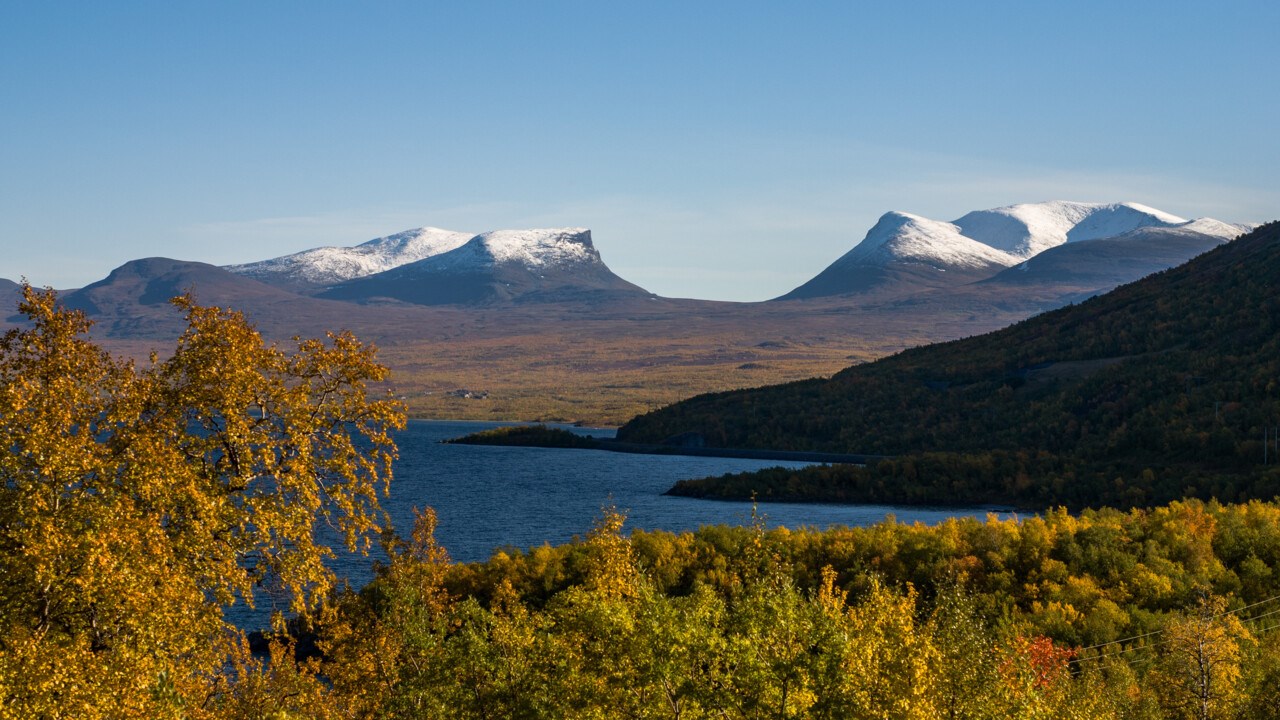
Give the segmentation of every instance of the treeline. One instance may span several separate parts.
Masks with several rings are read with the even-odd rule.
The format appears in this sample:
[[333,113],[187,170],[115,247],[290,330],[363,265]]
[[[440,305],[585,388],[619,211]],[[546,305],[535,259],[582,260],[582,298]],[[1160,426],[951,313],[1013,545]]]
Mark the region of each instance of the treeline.
[[1075,510],[1101,506],[1152,506],[1190,497],[1242,502],[1252,498],[1280,498],[1280,465],[1233,473],[1157,463],[1137,471],[1124,462],[1092,462],[1042,451],[993,451],[981,453],[928,453],[884,459],[867,466],[841,464],[788,468],[780,467],[677,482],[666,494],[711,499],[756,499],[762,502],[820,502],[924,505],[1004,505],[1033,510],[1062,505]]
[[[884,523],[871,528],[800,531],[716,527],[679,535],[662,532],[622,534],[622,516],[609,512],[584,540],[564,546],[498,554],[486,563],[454,566],[434,540],[432,514],[423,514],[412,540],[391,542],[390,559],[366,589],[342,594],[312,625],[324,654],[313,666],[328,682],[308,713],[338,717],[957,718],[1271,718],[1280,695],[1280,634],[1271,629],[1280,616],[1280,506],[1261,503],[1226,505],[1192,501],[1146,511],[1056,512],[1019,521],[957,519],[933,527]],[[1209,657],[1207,675],[1190,672]]]
[[[991,620],[1016,616],[1038,633],[1070,646],[1104,644],[1157,629],[1163,614],[1191,607],[1205,594],[1227,596],[1243,606],[1280,595],[1280,505],[1273,503],[1224,504],[1190,500],[1146,510],[1088,510],[1075,515],[1060,509],[1024,518],[955,518],[934,526],[888,522],[865,528],[801,529],[713,526],[689,533],[633,531],[626,540],[638,571],[661,595],[688,596],[702,586],[728,596],[746,579],[781,570],[802,591],[819,588],[824,568],[836,569],[836,583],[856,600],[867,593],[874,579],[899,589],[909,584],[928,602],[952,585],[971,595]],[[483,563],[449,565],[440,582],[449,595],[492,604],[497,588],[506,586],[526,606],[540,610],[554,603],[555,596],[588,582],[596,559],[591,539],[559,546],[500,552]]]
[[1072,307],[1051,312],[988,335],[911,350],[819,380],[699,397],[637,418],[618,431],[620,440],[656,443],[669,436],[696,432],[711,446],[903,455],[925,453],[1045,452],[1085,467],[1113,466],[1134,479],[1146,469],[1210,474],[1247,474],[1279,459],[1273,429],[1280,425],[1280,255],[1280,224],[1273,223],[1185,264]]

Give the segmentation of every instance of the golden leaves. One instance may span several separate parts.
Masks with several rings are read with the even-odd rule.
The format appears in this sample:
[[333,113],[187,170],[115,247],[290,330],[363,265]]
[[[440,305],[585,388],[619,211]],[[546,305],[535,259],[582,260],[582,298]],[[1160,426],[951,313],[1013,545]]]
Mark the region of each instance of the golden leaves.
[[169,704],[194,702],[202,708],[216,695],[229,649],[222,607],[239,599],[251,603],[256,583],[270,577],[290,593],[293,609],[304,610],[328,594],[333,578],[322,562],[331,551],[314,540],[317,521],[339,528],[351,548],[368,547],[368,537],[384,523],[377,496],[386,491],[396,450],[389,432],[404,425],[402,408],[393,401],[370,398],[368,384],[386,378],[371,349],[346,334],[299,342],[291,353],[266,344],[241,314],[176,299],[189,324],[172,356],[142,369],[113,358],[82,336],[90,325],[81,312],[59,308],[54,292],[25,287],[22,308],[32,326],[8,332],[0,341],[0,577],[0,694],[29,708],[48,702],[51,716],[92,717],[94,703],[108,715],[162,715]]

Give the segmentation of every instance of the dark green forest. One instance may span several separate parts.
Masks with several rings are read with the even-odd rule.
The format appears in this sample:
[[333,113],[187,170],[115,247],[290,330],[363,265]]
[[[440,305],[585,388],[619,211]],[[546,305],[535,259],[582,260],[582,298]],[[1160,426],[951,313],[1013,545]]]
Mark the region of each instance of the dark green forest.
[[1087,507],[1147,507],[1180,498],[1218,498],[1229,501],[1280,497],[1280,466],[1267,466],[1252,472],[1226,472],[1185,465],[1155,463],[1140,470],[1120,460],[1095,462],[1043,452],[998,450],[982,453],[919,453],[881,460],[867,466],[844,464],[781,468],[678,481],[666,494],[711,499],[750,499],[759,501],[861,503],[945,506],[968,505],[997,505],[1032,510],[1061,506],[1076,510]]
[[[1280,462],[1280,305],[1280,224],[1272,223],[1185,264],[1085,301],[986,335],[914,349],[819,380],[702,396],[640,416],[619,430],[621,441],[653,442],[694,432],[710,446],[882,454],[899,458],[868,470],[812,471],[798,474],[793,486],[828,487],[822,493],[782,493],[776,478],[758,485],[761,497],[938,502],[958,491],[957,500],[1038,505],[1152,504],[1186,496],[1225,498],[1273,497],[1278,489],[1269,466]],[[983,488],[972,485],[987,468],[1001,470]],[[903,488],[875,490],[876,482]]]

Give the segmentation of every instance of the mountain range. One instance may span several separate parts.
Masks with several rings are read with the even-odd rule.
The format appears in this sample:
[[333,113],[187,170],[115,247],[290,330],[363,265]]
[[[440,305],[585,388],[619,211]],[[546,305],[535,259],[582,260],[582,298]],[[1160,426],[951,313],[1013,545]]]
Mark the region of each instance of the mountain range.
[[[903,212],[886,213],[859,244],[809,281],[778,299],[785,300],[860,293],[903,294],[926,288],[954,287],[991,278],[1016,265],[1023,273],[1017,282],[1049,285],[1064,281],[1073,285],[1095,277],[1098,292],[1180,263],[1251,228],[1206,218],[1191,221],[1136,203],[1085,203],[1056,201],[973,211],[952,222],[942,222]],[[1049,262],[1035,262],[1052,252]],[[1093,243],[1084,249],[1075,249],[1085,243]]]
[[[274,304],[299,305],[295,296],[364,304],[495,306],[512,303],[581,303],[587,306],[654,298],[652,294],[618,276],[604,263],[587,228],[566,228],[494,231],[477,234],[425,227],[375,239],[352,247],[322,247],[261,261],[218,267],[156,257],[127,263],[102,280],[67,296],[92,316],[125,317],[137,306],[153,305],[178,290],[195,289],[197,294],[236,297],[248,308]],[[1135,203],[1086,203],[1055,201],[973,211],[950,223],[898,211],[886,213],[857,245],[811,279],[773,302],[819,298],[862,298],[927,297],[930,291],[964,286],[1036,289],[1042,294],[1061,289],[1063,302],[1105,290],[1187,260],[1251,228],[1208,218],[1189,220]],[[113,332],[138,332],[127,323],[113,323]]]
[[[1250,226],[1205,218],[1189,220],[1136,203],[1088,203],[1053,201],[973,211],[950,223],[898,211],[887,212],[853,248],[811,279],[774,301],[868,295],[881,298],[912,295],[988,281],[991,285],[1067,287],[1073,298],[1084,285],[1096,293],[1179,263],[1249,230]],[[603,261],[587,228],[501,230],[476,234],[423,226],[349,247],[322,247],[260,261],[215,268],[189,262],[182,287],[219,294],[236,285],[233,275],[294,295],[359,303],[404,303],[416,305],[498,305],[514,302],[603,302],[653,298],[652,294],[616,275]],[[76,302],[94,316],[128,301],[144,306],[177,287],[170,275],[185,261],[153,258],[126,263],[103,280],[73,293]],[[243,285],[249,303],[283,301],[281,296],[256,285]]]
[[[887,212],[857,245],[812,279],[780,297],[778,301],[852,295],[901,296],[988,280],[1018,286],[1069,286],[1072,300],[1082,291],[1100,292],[1184,261],[1251,228],[1208,218],[1189,220],[1136,203],[1089,203],[1052,201],[973,211],[950,223],[898,211]],[[516,302],[606,301],[648,297],[647,291],[617,276],[604,264],[587,229],[500,230],[476,235],[424,226],[347,248],[320,248],[252,263],[228,266],[225,270],[289,291],[317,297],[364,303],[395,301],[423,305],[471,305]]]
[[[1039,312],[1081,300],[1205,252],[1248,228],[1209,219],[1191,221],[1141,205],[1050,202],[974,211],[949,224],[902,212],[886,213],[856,246],[811,280],[772,302],[736,303],[658,297],[618,276],[605,264],[587,228],[500,230],[477,234],[424,227],[345,247],[317,248],[276,258],[222,267],[176,259],[150,258],[128,261],[102,280],[60,296],[96,322],[94,334],[135,355],[179,333],[183,321],[166,300],[189,290],[200,303],[240,309],[272,340],[345,328],[383,347],[414,412],[485,418],[623,420],[634,412],[705,390],[747,386],[823,374],[911,346],[994,330]],[[451,404],[440,410],[443,389],[464,384],[488,391],[489,406]],[[0,282],[0,301],[12,308],[16,285]],[[565,373],[542,385],[548,367]],[[523,400],[514,406],[503,403],[518,394]],[[0,323],[21,321],[5,312]],[[555,406],[554,413],[527,409]]]

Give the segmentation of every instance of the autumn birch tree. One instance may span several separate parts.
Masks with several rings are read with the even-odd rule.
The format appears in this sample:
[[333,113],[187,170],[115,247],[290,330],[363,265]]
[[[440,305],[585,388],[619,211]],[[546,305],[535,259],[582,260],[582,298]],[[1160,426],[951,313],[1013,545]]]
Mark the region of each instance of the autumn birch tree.
[[299,342],[291,352],[266,344],[242,315],[177,299],[188,325],[172,355],[142,367],[110,356],[84,336],[91,325],[81,313],[59,307],[54,292],[25,287],[20,308],[31,324],[0,337],[0,578],[0,717],[194,717],[217,712],[234,694],[223,671],[240,641],[222,614],[230,603],[252,603],[256,586],[269,578],[288,591],[293,609],[304,611],[329,592],[333,578],[323,562],[333,552],[315,539],[319,523],[333,526],[351,549],[361,549],[383,520],[377,496],[386,490],[396,449],[389,433],[404,422],[398,403],[370,398],[368,384],[386,378],[371,349],[345,333]]

